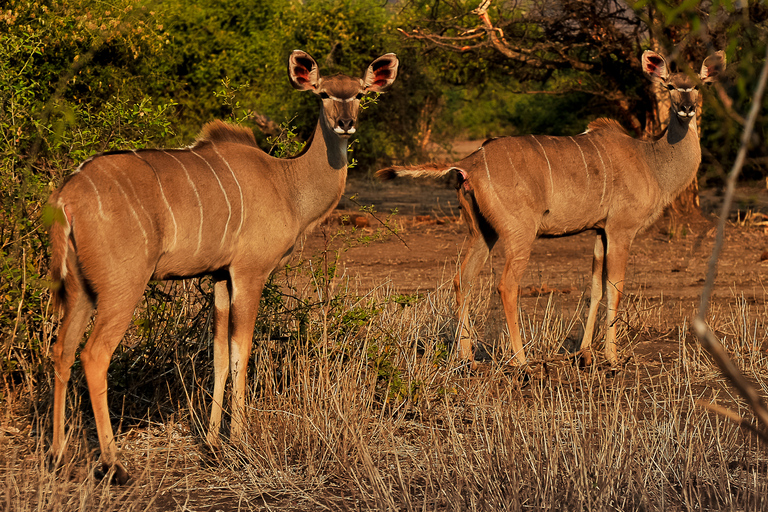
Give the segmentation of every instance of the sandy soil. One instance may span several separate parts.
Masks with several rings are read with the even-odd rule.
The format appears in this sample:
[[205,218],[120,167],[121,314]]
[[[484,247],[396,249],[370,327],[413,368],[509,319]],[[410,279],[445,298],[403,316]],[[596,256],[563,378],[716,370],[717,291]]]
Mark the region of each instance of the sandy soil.
[[[337,223],[341,215],[349,215],[352,221],[362,223],[367,230],[375,229],[380,223],[368,214],[361,214],[354,201],[362,205],[375,205],[379,217],[384,218],[392,208],[399,209],[395,220],[401,227],[401,241],[393,235],[384,241],[346,251],[340,256],[348,275],[358,277],[372,286],[387,278],[396,289],[406,292],[431,289],[452,279],[468,238],[468,232],[460,218],[455,189],[427,181],[406,180],[401,182],[378,183],[369,179],[351,178],[347,186],[347,191],[331,221]],[[643,292],[647,296],[678,300],[698,301],[715,238],[715,216],[678,220],[665,216],[637,238],[633,245],[627,270],[625,289],[627,293]],[[540,239],[535,242],[526,274],[521,284],[524,297],[532,287],[579,293],[589,288],[594,231],[577,235],[551,239]],[[762,227],[743,229],[730,222],[726,235],[726,242],[719,266],[715,296],[726,299],[736,293],[755,299],[764,299],[768,261],[761,261],[768,246],[768,235]],[[501,251],[497,246],[484,274],[499,274],[504,264]],[[308,237],[305,250],[313,251],[323,245],[323,234],[320,229]]]

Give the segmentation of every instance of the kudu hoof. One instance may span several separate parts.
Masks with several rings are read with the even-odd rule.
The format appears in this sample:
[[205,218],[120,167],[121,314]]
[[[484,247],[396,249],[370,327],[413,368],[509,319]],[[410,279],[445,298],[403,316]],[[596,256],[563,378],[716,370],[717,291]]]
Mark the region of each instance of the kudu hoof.
[[[129,474],[123,466],[118,462],[113,465],[114,470],[110,482],[121,486],[126,484],[130,478]],[[110,468],[109,464],[102,464],[101,469],[97,468],[94,472],[94,477],[99,480],[102,480],[108,476]]]
[[586,350],[581,350],[573,354],[573,360],[575,365],[579,368],[583,369],[589,367],[593,364],[593,358],[592,353],[590,349],[584,349]]
[[533,374],[533,370],[530,365],[506,364],[502,371],[503,375],[508,379],[511,384],[522,389],[531,383],[533,378],[539,376]]

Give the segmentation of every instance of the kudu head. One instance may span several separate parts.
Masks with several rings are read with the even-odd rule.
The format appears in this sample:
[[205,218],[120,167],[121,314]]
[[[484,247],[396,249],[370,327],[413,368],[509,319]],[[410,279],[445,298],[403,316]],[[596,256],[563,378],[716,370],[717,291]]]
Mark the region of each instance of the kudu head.
[[701,83],[713,83],[724,70],[726,63],[726,58],[723,51],[719,51],[705,59],[697,78],[683,72],[671,73],[664,57],[652,51],[648,50],[642,54],[642,68],[649,78],[669,91],[673,111],[682,122],[686,123],[695,116],[698,97],[698,90]]
[[293,87],[299,90],[310,90],[322,99],[323,107],[321,118],[327,127],[338,135],[346,138],[355,133],[360,101],[367,92],[384,92],[394,81],[397,75],[399,61],[394,53],[388,53],[374,60],[369,66],[362,79],[354,78],[340,74],[328,77],[321,77],[318,70],[318,65],[310,55],[300,50],[294,50],[290,55],[288,67],[289,78]]

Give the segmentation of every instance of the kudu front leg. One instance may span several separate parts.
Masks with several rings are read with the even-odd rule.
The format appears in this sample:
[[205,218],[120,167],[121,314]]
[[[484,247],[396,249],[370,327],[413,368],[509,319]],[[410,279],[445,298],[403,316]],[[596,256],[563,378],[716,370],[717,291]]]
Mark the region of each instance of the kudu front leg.
[[230,296],[229,283],[228,279],[216,279],[214,283],[214,305],[213,318],[214,340],[213,345],[214,367],[214,386],[209,425],[206,440],[207,444],[213,448],[218,447],[220,443],[220,432],[224,392],[229,370],[229,341],[230,319]]
[[611,366],[616,366],[618,362],[616,343],[617,319],[619,304],[623,291],[626,269],[631,239],[614,242],[609,239],[606,254],[606,325],[605,348],[605,356]]
[[591,348],[591,344],[593,340],[597,316],[600,302],[603,296],[603,290],[605,283],[606,272],[605,271],[605,250],[606,246],[605,235],[604,231],[598,231],[595,242],[592,266],[592,274],[590,296],[590,303],[587,320],[580,347],[581,356],[587,366],[592,362]]
[[244,433],[246,416],[245,411],[245,401],[247,372],[252,345],[254,327],[260,300],[267,276],[245,279],[241,276],[235,279],[234,272],[231,279],[230,330],[230,369],[232,377],[232,419],[230,435],[230,441],[245,442]]

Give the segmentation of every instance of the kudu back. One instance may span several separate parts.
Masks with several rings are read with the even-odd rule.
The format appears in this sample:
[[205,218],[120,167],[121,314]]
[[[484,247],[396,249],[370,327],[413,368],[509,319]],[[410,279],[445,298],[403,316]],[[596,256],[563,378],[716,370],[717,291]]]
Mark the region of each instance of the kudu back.
[[503,302],[513,356],[523,365],[527,363],[518,323],[518,289],[536,237],[543,236],[558,237],[594,229],[596,236],[592,268],[591,302],[580,350],[587,362],[591,360],[590,350],[599,304],[605,288],[607,297],[605,355],[612,367],[617,364],[615,319],[622,290],[630,246],[638,232],[650,225],[694,178],[700,163],[701,155],[695,115],[699,83],[713,82],[725,67],[725,55],[720,51],[704,60],[698,79],[683,73],[670,73],[664,57],[647,50],[642,57],[642,67],[649,78],[668,91],[671,101],[670,124],[657,141],[632,139],[615,121],[599,119],[591,123],[584,134],[562,137],[538,136],[504,137],[487,140],[478,150],[454,165],[418,167],[393,167],[378,171],[379,178],[390,179],[401,176],[432,177],[455,173],[457,178],[459,203],[471,234],[468,251],[454,280],[457,301],[459,353],[464,360],[472,357],[471,332],[466,301],[470,286],[497,241],[501,240],[506,260],[498,288]]
[[399,60],[391,52],[371,63],[362,79],[341,75],[321,78],[316,62],[306,52],[295,50],[290,56],[287,69],[292,87],[317,94],[322,100],[322,110],[313,136],[299,156],[288,159],[275,159],[258,148],[251,131],[217,121],[207,124],[191,148],[127,151],[98,155],[84,162],[49,199],[55,219],[50,229],[52,245],[51,271],[55,298],[64,313],[53,355],[55,371],[54,410],[52,454],[58,463],[65,449],[65,411],[66,389],[76,352],[94,308],[98,307],[93,330],[80,355],[94,411],[104,471],[114,467],[114,480],[124,484],[129,476],[118,460],[107,404],[107,370],[112,355],[130,323],[133,311],[150,279],[176,279],[212,274],[214,281],[214,389],[207,441],[214,446],[219,442],[224,387],[229,369],[232,377],[232,440],[242,439],[245,381],[257,311],[264,284],[271,273],[288,259],[301,235],[321,221],[338,204],[346,182],[348,138],[355,132],[360,100],[368,92],[384,92],[396,78]]

